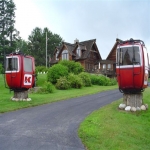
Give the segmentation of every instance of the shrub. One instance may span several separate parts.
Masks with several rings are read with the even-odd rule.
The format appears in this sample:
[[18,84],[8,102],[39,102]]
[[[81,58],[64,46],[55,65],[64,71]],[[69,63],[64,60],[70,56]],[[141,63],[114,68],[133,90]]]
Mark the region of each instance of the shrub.
[[92,74],[90,76],[91,82],[93,85],[97,85],[98,81],[98,75]]
[[115,79],[110,79],[110,85],[116,85],[117,84],[117,80],[114,78]]
[[82,79],[77,75],[72,74],[74,73],[70,73],[68,77],[68,81],[70,82],[72,88],[82,88],[83,84]]
[[38,91],[38,93],[54,93],[55,89],[55,86],[50,82],[46,82],[44,87],[40,88]]
[[56,88],[61,90],[65,90],[70,88],[70,83],[71,82],[67,81],[66,77],[60,77],[60,79],[57,79],[57,82],[55,86],[56,86]]
[[68,68],[68,72],[71,73],[78,74],[84,71],[84,69],[80,63],[78,62],[71,61],[65,60],[61,61],[58,63],[65,66]]
[[93,85],[97,85],[106,86],[114,85],[118,82],[114,79],[111,79],[105,76],[101,75],[90,75],[91,82]]
[[47,72],[48,70],[49,69],[44,66],[36,66],[36,70],[37,74],[39,72]]
[[66,76],[67,78],[68,72],[68,68],[60,64],[55,64],[57,65],[54,65],[50,68],[49,69],[47,75],[47,81],[49,81],[54,84],[58,81],[56,80],[59,79],[61,77]]
[[110,80],[106,77],[102,75],[97,76],[98,80],[97,78],[97,84],[102,86],[106,86],[107,85],[109,81],[107,80]]
[[91,86],[91,84],[92,86],[90,77],[89,73],[83,72],[79,74],[79,77],[82,79],[83,85],[87,87],[87,86]]

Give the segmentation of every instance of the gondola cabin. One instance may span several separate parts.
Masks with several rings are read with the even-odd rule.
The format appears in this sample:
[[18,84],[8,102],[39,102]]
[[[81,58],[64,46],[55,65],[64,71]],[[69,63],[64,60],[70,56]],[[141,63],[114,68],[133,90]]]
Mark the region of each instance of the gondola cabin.
[[28,89],[33,87],[35,83],[35,67],[34,58],[30,56],[26,56],[19,52],[20,53],[13,53],[7,56],[6,57],[5,68],[5,72],[6,82],[9,88],[14,91],[19,91],[28,90]]
[[124,93],[138,93],[143,91],[148,85],[148,79],[149,63],[149,59],[148,55],[147,50],[143,41],[130,39],[131,40],[123,41],[118,41],[118,44],[116,52],[116,72],[118,84],[120,91]]

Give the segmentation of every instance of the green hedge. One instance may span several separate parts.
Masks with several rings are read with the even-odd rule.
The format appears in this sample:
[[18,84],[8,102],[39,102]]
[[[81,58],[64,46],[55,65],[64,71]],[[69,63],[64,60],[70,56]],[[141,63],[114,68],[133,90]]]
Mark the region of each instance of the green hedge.
[[54,65],[50,68],[49,69],[47,75],[47,81],[49,81],[54,84],[56,84],[58,78],[59,79],[61,77],[65,77],[63,76],[67,77],[68,75],[68,68],[67,67],[60,64],[55,64],[57,65]]

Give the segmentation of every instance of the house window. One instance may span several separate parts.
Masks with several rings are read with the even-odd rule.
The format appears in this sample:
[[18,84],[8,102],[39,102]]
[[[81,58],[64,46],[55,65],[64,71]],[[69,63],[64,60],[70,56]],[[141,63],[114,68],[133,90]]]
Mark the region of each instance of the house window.
[[106,64],[103,64],[103,69],[106,69]]
[[80,58],[81,56],[81,50],[79,46],[77,49],[77,53]]
[[69,57],[68,50],[63,50],[62,55],[62,60],[69,60]]
[[56,60],[58,60],[58,58],[57,57],[59,52],[57,50],[56,56]]
[[111,64],[108,64],[108,69],[111,69]]

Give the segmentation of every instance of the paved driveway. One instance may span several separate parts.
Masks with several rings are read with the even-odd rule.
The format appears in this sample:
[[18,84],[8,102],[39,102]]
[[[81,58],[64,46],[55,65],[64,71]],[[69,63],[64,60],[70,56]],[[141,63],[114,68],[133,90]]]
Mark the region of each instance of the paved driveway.
[[77,130],[80,124],[85,117],[93,111],[109,103],[122,97],[122,94],[117,90],[108,91],[100,93],[72,99],[68,100],[40,106],[24,109],[8,113],[0,114],[0,150],[84,150],[84,147],[81,141],[77,135]]

